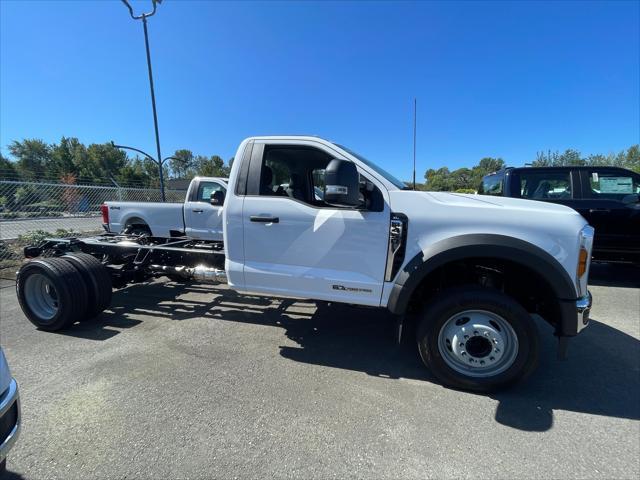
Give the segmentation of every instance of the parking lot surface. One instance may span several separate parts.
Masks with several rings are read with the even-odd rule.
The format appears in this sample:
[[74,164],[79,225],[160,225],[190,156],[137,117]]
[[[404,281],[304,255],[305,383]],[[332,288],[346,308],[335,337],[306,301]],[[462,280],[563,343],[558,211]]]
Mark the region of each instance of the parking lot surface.
[[591,289],[594,296],[591,325],[570,343],[568,361],[556,361],[556,341],[547,325],[540,323],[542,349],[539,370],[525,383],[503,393],[487,396],[448,390],[437,384],[423,367],[414,349],[393,344],[391,320],[380,310],[290,300],[240,296],[223,287],[195,284],[185,286],[162,280],[116,292],[111,309],[95,320],[56,334],[38,331],[23,317],[10,284],[0,290],[0,341],[22,392],[23,431],[8,460],[8,477],[25,479],[273,477],[282,478],[422,478],[426,477],[487,478],[640,478],[640,269],[594,264]]

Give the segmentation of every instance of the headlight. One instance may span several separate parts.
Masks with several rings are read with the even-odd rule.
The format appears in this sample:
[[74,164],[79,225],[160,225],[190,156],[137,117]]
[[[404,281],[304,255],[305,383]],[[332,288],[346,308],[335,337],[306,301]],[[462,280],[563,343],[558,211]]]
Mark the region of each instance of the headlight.
[[594,234],[594,229],[590,225],[586,225],[581,230],[579,234],[579,247],[578,260],[576,270],[576,286],[579,298],[587,294],[587,285],[589,269],[590,265]]

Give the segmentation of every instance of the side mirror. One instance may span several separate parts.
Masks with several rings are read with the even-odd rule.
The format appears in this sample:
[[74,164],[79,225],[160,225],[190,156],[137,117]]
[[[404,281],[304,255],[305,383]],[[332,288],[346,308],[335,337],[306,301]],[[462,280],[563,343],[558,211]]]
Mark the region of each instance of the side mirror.
[[221,206],[224,204],[225,196],[225,192],[221,190],[218,190],[211,193],[210,200],[211,205],[216,206]]
[[329,163],[325,170],[324,201],[330,205],[350,207],[357,207],[361,204],[359,192],[359,174],[354,163],[346,160],[336,159],[332,159]]

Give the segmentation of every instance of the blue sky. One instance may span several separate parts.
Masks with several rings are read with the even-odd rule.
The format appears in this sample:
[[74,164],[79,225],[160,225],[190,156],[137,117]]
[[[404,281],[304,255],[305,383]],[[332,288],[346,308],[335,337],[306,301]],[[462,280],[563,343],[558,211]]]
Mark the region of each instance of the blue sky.
[[[244,137],[264,134],[299,133],[320,135],[351,147],[403,179],[411,178],[413,97],[418,97],[418,180],[427,168],[471,166],[484,156],[500,156],[513,166],[533,160],[537,150],[576,148],[586,154],[618,151],[640,141],[640,99],[639,2],[414,2],[257,3],[165,0],[149,23],[163,155],[170,155],[176,148],[188,148],[199,154],[218,154],[227,160]],[[62,135],[75,136],[85,143],[115,141],[155,153],[152,120],[141,22],[132,21],[120,1],[0,1],[0,143],[4,154],[9,141],[33,136],[55,143]],[[132,3],[139,12],[151,5],[147,0]]]

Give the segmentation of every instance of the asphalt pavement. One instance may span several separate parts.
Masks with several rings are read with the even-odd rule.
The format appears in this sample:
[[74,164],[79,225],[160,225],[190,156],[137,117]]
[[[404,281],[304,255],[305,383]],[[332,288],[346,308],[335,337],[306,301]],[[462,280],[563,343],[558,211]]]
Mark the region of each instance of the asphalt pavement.
[[527,382],[497,395],[477,395],[445,389],[429,375],[412,348],[394,345],[390,318],[381,310],[236,295],[226,288],[195,284],[184,286],[164,280],[130,287],[115,293],[112,308],[97,319],[58,333],[39,332],[22,316],[11,284],[0,290],[0,342],[21,388],[23,432],[8,460],[8,478],[42,479],[141,478],[465,478],[640,478],[640,269],[595,264],[591,283],[594,302],[591,325],[570,343],[568,361],[556,361],[556,342],[548,326],[541,323],[542,353],[539,369]]

